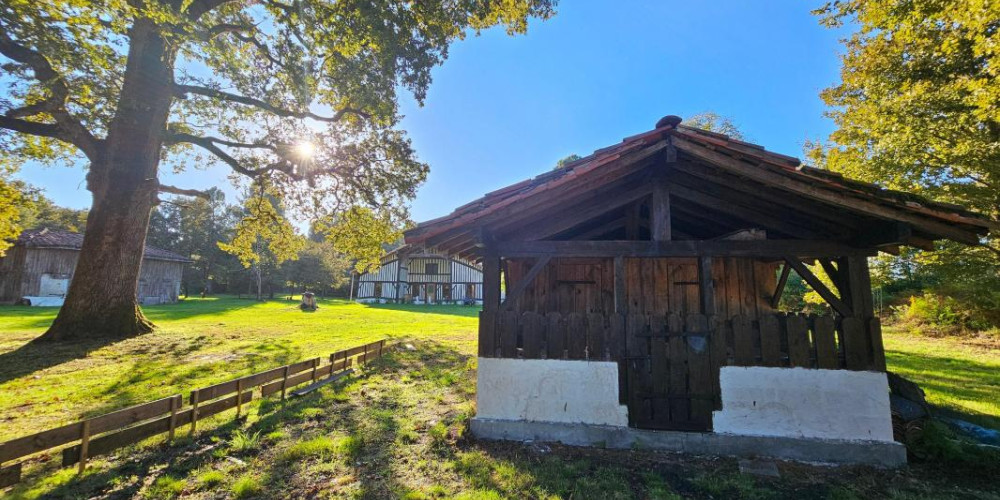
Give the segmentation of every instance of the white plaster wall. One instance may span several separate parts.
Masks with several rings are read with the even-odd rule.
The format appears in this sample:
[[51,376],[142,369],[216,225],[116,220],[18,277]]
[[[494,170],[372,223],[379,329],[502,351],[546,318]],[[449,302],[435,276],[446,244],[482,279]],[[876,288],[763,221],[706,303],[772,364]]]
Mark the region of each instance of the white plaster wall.
[[599,425],[628,426],[627,407],[619,404],[618,377],[618,363],[563,360],[532,360],[485,358],[480,357],[478,361],[477,402],[477,417],[491,419],[594,424]]
[[714,432],[741,435],[797,437],[843,440],[893,441],[888,386],[885,373],[839,370],[824,370],[796,368],[747,367],[722,367],[720,375],[722,410],[713,413]]

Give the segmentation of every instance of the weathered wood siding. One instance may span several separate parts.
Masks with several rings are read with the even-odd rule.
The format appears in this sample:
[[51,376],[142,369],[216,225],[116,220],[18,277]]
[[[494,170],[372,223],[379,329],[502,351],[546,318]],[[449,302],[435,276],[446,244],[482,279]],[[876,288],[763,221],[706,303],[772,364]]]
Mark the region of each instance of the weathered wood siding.
[[180,291],[181,278],[184,264],[179,262],[144,259],[142,266],[138,290],[138,296],[140,303],[148,305],[163,303],[171,303],[177,301]]
[[[69,249],[47,248],[34,248],[18,246],[10,249],[5,257],[0,260],[0,301],[13,302],[25,296],[34,296],[41,295],[43,291],[42,280],[72,280],[80,251]],[[184,262],[144,259],[140,274],[140,281],[137,294],[140,303],[151,304],[175,302],[179,295]]]
[[[614,313],[614,280],[612,259],[561,258],[552,260],[525,291],[513,309],[520,312],[599,313]],[[632,258],[625,260],[625,294],[628,312],[632,314],[687,314],[700,313],[699,283],[696,258]],[[756,319],[761,314],[773,312],[769,302],[775,287],[777,264],[750,259],[720,258],[713,259],[712,274],[715,296],[715,314],[728,318],[738,314]],[[508,289],[525,275],[533,263],[533,259],[512,259],[507,261],[506,276]]]

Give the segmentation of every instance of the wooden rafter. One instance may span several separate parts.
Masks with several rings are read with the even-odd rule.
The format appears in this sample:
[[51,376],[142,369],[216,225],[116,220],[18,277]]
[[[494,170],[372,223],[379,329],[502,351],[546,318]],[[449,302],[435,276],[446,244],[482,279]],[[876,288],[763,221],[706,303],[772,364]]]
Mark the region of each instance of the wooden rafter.
[[824,283],[801,262],[796,257],[786,256],[784,259],[787,265],[791,266],[815,291],[843,317],[849,317],[853,316],[853,312],[851,308],[835,295],[829,289]]

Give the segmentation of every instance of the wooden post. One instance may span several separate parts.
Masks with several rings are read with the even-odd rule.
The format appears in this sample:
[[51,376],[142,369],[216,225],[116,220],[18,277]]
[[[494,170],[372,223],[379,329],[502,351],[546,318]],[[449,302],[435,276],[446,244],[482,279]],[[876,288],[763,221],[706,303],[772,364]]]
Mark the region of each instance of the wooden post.
[[193,408],[192,409],[192,417],[190,434],[192,435],[196,432],[197,426],[199,407],[199,393],[196,389],[195,391],[193,391],[191,396]]
[[698,264],[698,270],[701,308],[702,314],[707,316],[715,313],[715,300],[714,285],[712,277],[712,258],[707,256],[699,257]]
[[778,307],[790,273],[791,268],[787,263],[782,266],[782,271],[777,283],[774,293],[772,295],[770,303],[772,309],[777,309]]
[[496,356],[497,341],[496,322],[500,304],[501,258],[494,252],[488,250],[483,258],[483,308],[480,316],[479,335],[479,357],[492,357]]
[[312,370],[311,377],[312,383],[315,383],[317,379],[317,370],[320,360],[320,358],[314,358],[312,364]]
[[85,470],[88,457],[90,434],[90,420],[84,420],[81,424],[81,440],[79,461],[78,474],[83,474]]
[[177,397],[173,397],[175,398],[171,398],[170,405],[170,415],[168,437],[168,442],[171,442],[174,438],[176,426]]
[[285,364],[283,372],[283,376],[281,388],[281,400],[286,400],[286,392],[289,370],[289,366]]
[[354,293],[354,289],[355,273],[352,269],[350,277],[349,292],[349,301],[353,301]]
[[650,228],[652,237],[651,239],[655,241],[668,241],[672,239],[671,230],[671,221],[670,196],[662,179],[657,179],[653,191],[650,204]]
[[237,385],[236,396],[236,419],[240,418],[241,414],[242,398],[242,385],[243,379],[241,378],[236,381]]

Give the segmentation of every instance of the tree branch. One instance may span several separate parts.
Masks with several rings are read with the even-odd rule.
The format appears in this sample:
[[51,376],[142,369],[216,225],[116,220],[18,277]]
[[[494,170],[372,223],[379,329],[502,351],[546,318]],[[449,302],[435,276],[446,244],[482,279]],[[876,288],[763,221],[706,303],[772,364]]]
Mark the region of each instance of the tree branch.
[[178,195],[196,197],[202,198],[211,201],[211,195],[206,191],[194,189],[186,189],[173,186],[172,185],[158,184],[157,190],[160,192]]
[[44,137],[49,137],[62,140],[62,132],[57,125],[53,124],[41,123],[14,118],[4,115],[0,115],[0,127],[14,131]]
[[340,121],[346,114],[352,114],[367,119],[369,115],[359,110],[351,108],[345,108],[338,111],[331,117],[324,117],[308,111],[295,111],[276,106],[261,100],[202,86],[175,84],[175,95],[179,98],[186,98],[188,93],[196,94],[208,97],[255,107],[278,116],[303,119],[307,118],[319,121],[334,123]]
[[[41,102],[7,111],[4,122],[13,126],[2,125],[6,128],[20,132],[54,138],[73,144],[83,151],[92,160],[96,159],[101,143],[83,125],[66,110],[65,105],[69,95],[69,89],[62,75],[55,71],[48,60],[40,53],[27,47],[10,38],[5,31],[0,30],[0,53],[14,61],[26,65],[32,69],[35,78],[50,90],[51,95]],[[15,119],[46,113],[56,120],[55,128],[38,128],[41,124]],[[45,132],[38,135],[32,131],[40,130]]]

